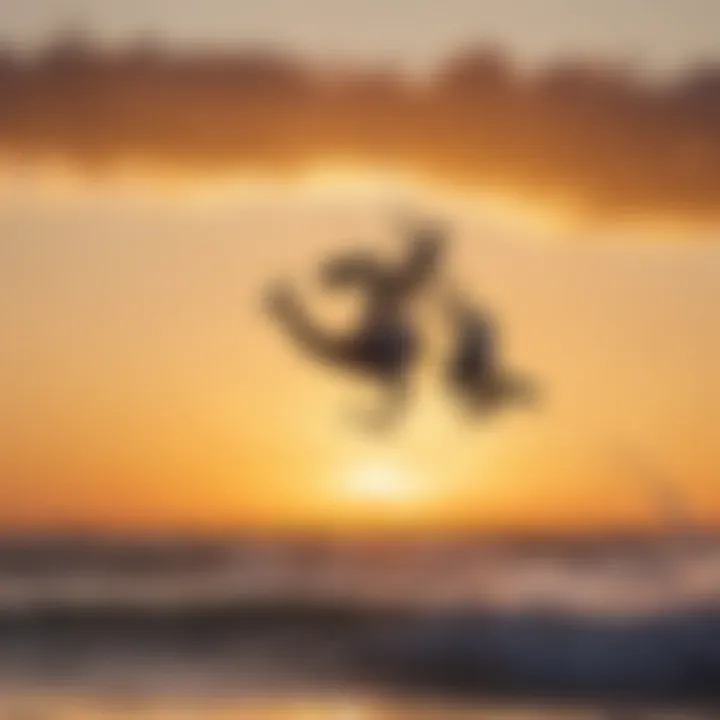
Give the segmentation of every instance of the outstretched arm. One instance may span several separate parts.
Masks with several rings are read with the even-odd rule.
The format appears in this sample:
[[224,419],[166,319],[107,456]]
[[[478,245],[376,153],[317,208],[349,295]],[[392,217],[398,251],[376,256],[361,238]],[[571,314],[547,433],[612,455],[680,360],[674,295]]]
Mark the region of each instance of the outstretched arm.
[[322,362],[336,364],[344,364],[348,362],[347,344],[344,339],[326,331],[314,324],[302,307],[295,294],[288,285],[279,285],[270,291],[266,297],[266,307],[271,317],[278,321],[299,346]]

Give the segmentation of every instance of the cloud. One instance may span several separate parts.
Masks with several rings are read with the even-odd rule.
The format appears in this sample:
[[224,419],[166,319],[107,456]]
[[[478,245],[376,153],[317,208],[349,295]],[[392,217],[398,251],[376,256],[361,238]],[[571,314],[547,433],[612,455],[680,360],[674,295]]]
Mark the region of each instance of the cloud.
[[315,163],[338,159],[406,172],[462,190],[489,189],[539,201],[559,201],[591,216],[615,218],[634,216],[685,221],[717,221],[720,217],[720,67],[696,68],[678,80],[661,85],[644,82],[628,71],[575,59],[531,74],[521,73],[505,53],[479,48],[454,55],[422,83],[390,70],[352,70],[313,66],[275,51],[167,51],[149,44],[113,52],[70,39],[47,48],[41,56],[22,59],[9,52],[0,55],[0,155],[60,159],[74,167],[97,171],[132,160],[194,172],[225,170],[278,173],[302,171]]

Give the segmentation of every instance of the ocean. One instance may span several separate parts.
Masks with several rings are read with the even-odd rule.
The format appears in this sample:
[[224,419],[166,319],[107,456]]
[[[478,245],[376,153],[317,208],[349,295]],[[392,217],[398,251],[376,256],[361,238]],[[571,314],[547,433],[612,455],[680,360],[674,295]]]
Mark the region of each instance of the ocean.
[[581,542],[490,541],[486,538],[361,541],[234,539],[220,542],[25,538],[0,541],[0,720],[142,718],[335,718],[339,719],[462,718],[713,718],[720,717],[720,541],[704,538],[682,545],[617,536]]

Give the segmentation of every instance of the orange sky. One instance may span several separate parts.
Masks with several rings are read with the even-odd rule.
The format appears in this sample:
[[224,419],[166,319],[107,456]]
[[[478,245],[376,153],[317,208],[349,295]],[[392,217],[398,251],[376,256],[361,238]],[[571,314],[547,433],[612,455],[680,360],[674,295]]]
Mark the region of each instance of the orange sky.
[[[7,528],[16,525],[228,529],[253,525],[337,529],[380,524],[401,527],[471,524],[481,528],[589,526],[659,522],[655,492],[619,457],[626,445],[684,490],[702,520],[720,520],[720,500],[715,477],[720,337],[714,320],[720,307],[720,244],[621,241],[533,224],[530,216],[491,214],[480,204],[453,204],[382,178],[361,182],[338,176],[312,187],[278,185],[255,191],[197,184],[186,194],[165,194],[142,185],[84,185],[61,193],[40,179],[16,181],[0,200],[0,334],[3,343],[0,475],[3,479],[0,520]],[[390,248],[393,212],[413,205],[449,218],[455,228],[449,271],[479,302],[488,302],[502,318],[507,362],[537,378],[545,398],[542,411],[516,411],[486,428],[464,427],[448,412],[429,366],[409,422],[397,440],[372,441],[342,422],[345,412],[373,401],[372,391],[306,363],[258,313],[262,284],[277,276],[308,277],[324,251],[357,239]]]
[[[716,427],[720,418],[720,242],[720,77],[716,29],[720,7],[714,0],[516,0],[346,0],[274,0],[258,3],[75,0],[73,19],[53,0],[0,1],[3,35],[0,52],[0,528],[76,526],[165,529],[417,527],[562,528],[663,522],[658,509],[663,484],[678,484],[699,521],[720,521]],[[462,426],[445,405],[430,364],[406,427],[395,440],[372,441],[341,422],[345,412],[374,400],[370,389],[312,366],[258,312],[262,287],[276,276],[308,277],[323,253],[357,240],[392,247],[392,218],[407,208],[448,218],[454,233],[448,272],[474,297],[499,313],[507,362],[536,379],[543,391],[542,411],[514,411],[486,428]],[[77,20],[88,33],[43,46],[68,20]],[[625,450],[642,459],[642,469],[623,459]]]

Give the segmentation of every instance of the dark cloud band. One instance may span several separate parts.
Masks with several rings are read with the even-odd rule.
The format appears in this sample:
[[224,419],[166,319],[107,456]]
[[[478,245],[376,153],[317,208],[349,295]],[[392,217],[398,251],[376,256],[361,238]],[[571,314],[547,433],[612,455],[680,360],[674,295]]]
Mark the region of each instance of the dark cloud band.
[[60,158],[78,168],[110,169],[117,160],[135,159],[200,172],[213,169],[297,171],[319,160],[340,158],[413,172],[463,189],[490,188],[570,203],[583,212],[617,218],[635,215],[687,220],[720,220],[720,68],[697,69],[672,84],[651,87],[626,72],[576,61],[549,68],[531,77],[521,74],[502,53],[478,51],[455,56],[422,85],[392,72],[350,72],[309,66],[278,53],[244,52],[165,53],[149,45],[118,54],[93,49],[81,42],[65,42],[28,61],[7,53],[0,57],[0,152]]

